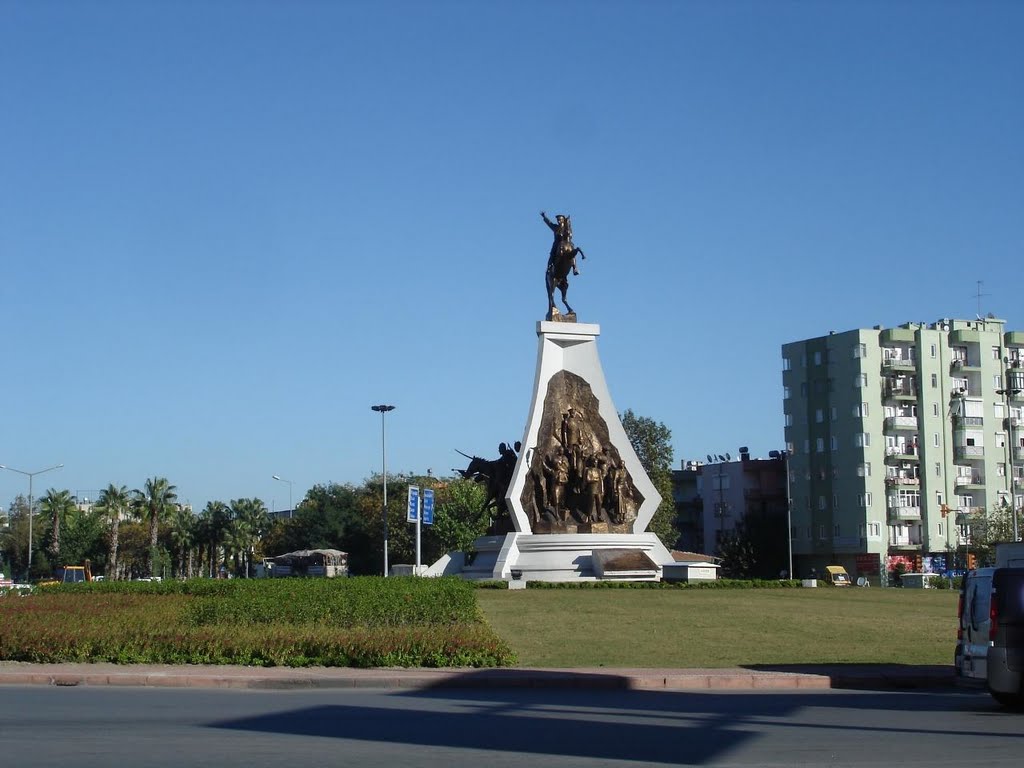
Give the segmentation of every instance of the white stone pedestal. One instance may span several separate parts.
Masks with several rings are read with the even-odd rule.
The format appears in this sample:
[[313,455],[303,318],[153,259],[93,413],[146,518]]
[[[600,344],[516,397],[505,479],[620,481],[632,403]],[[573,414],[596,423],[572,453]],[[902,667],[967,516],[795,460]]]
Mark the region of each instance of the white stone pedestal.
[[[451,553],[432,565],[427,575],[461,574],[465,578],[510,580],[517,576],[517,581],[541,580],[546,581],[592,580],[599,578],[624,578],[594,568],[593,552],[600,550],[631,550],[644,553],[658,568],[630,574],[631,579],[658,580],[661,576],[661,565],[672,562],[670,554],[657,537],[645,530],[662,500],[642,466],[623,428],[609,392],[600,363],[596,341],[601,329],[595,324],[543,321],[536,324],[539,341],[538,359],[533,397],[519,456],[505,502],[511,511],[515,532],[500,536],[481,537],[474,544],[475,553],[468,564],[462,553]],[[533,533],[531,519],[522,501],[535,452],[551,436],[540,434],[546,417],[550,429],[552,414],[545,414],[545,403],[553,377],[563,372],[583,380],[589,402],[596,402],[597,416],[607,430],[607,440],[617,453],[632,483],[631,502],[635,516],[624,526],[629,532],[601,533]]]

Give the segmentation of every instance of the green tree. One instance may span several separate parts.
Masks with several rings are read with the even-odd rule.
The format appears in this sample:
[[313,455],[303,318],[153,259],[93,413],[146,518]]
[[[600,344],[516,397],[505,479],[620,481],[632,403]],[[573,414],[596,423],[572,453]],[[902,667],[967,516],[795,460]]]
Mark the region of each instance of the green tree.
[[209,501],[200,515],[196,535],[197,543],[207,550],[207,559],[208,573],[209,577],[215,577],[220,562],[219,557],[222,542],[227,535],[231,522],[231,509],[222,501]]
[[59,564],[61,557],[61,525],[76,509],[75,502],[69,490],[57,490],[51,487],[40,500],[40,510],[51,518],[51,534],[48,549],[50,556],[51,562]]
[[175,507],[176,495],[176,487],[163,477],[155,477],[146,480],[143,489],[137,489],[133,491],[134,503],[134,510],[138,518],[149,527],[150,556],[149,561],[149,576],[156,575],[156,563],[158,551],[158,539],[160,523],[166,519]]
[[237,526],[237,534],[243,555],[245,573],[248,577],[252,571],[252,565],[257,545],[268,531],[270,522],[269,513],[263,501],[257,498],[245,498],[231,501],[232,514]]
[[439,555],[453,551],[467,552],[471,550],[474,541],[488,532],[489,516],[480,512],[486,497],[486,491],[483,485],[472,480],[458,478],[445,483],[438,490],[434,522],[430,533],[431,537],[436,543]]
[[675,546],[679,533],[674,525],[675,515],[672,480],[673,452],[671,445],[671,431],[664,424],[636,414],[628,408],[620,417],[627,436],[642,465],[661,497],[661,501],[648,526],[648,530],[656,534],[665,546],[671,549]]
[[192,554],[197,532],[197,520],[191,509],[185,506],[176,506],[171,511],[168,518],[169,533],[176,560],[176,576],[186,579],[192,575]]
[[121,520],[127,516],[131,508],[131,498],[126,486],[116,486],[111,483],[101,492],[97,502],[97,507],[108,527],[107,538],[106,579],[118,579],[118,563],[119,531]]
[[[10,568],[9,576],[15,579],[15,574],[20,575],[25,574],[27,567],[28,541],[29,532],[28,505],[27,498],[19,493],[10,504],[7,516],[7,525],[0,529],[0,550],[3,554],[3,558]],[[32,533],[37,545],[42,534],[37,527]]]
[[1007,503],[995,505],[990,511],[980,507],[965,518],[970,528],[970,551],[976,555],[979,567],[987,565],[995,565],[995,548],[998,543],[1013,542],[1013,524],[1012,509]]

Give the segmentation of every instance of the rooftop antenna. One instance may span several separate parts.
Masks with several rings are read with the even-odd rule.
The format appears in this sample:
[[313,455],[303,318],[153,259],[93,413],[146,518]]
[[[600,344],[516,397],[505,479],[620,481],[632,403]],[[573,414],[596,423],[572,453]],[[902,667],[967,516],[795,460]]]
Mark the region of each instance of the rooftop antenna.
[[982,292],[983,281],[980,280],[976,281],[977,288],[975,297],[977,301],[977,311],[976,316],[979,320],[983,319],[982,316],[981,301],[982,297],[986,297],[992,295],[987,293]]

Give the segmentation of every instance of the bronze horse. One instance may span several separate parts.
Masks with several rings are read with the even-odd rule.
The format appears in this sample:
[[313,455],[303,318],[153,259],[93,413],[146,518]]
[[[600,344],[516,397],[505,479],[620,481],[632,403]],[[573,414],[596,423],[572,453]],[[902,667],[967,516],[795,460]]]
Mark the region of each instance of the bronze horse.
[[572,237],[571,217],[560,215],[556,217],[557,223],[551,222],[542,211],[540,215],[555,235],[548,262],[545,279],[549,305],[548,318],[557,313],[554,297],[555,287],[559,289],[562,302],[569,314],[575,313],[567,301],[568,273],[579,274],[576,268],[576,254],[586,258],[582,250],[574,245]]

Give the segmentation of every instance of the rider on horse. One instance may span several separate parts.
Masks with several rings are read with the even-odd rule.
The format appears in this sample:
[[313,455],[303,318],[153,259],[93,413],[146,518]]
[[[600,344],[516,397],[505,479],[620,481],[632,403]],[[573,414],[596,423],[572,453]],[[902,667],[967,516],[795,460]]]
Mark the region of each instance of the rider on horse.
[[[556,215],[556,223],[551,222],[542,210],[541,217],[554,234],[554,238],[549,257],[548,268],[549,272],[558,257],[562,253],[570,254],[575,250],[572,241],[572,229],[570,220],[567,216],[560,214]],[[579,275],[574,254],[571,263],[573,275]]]

